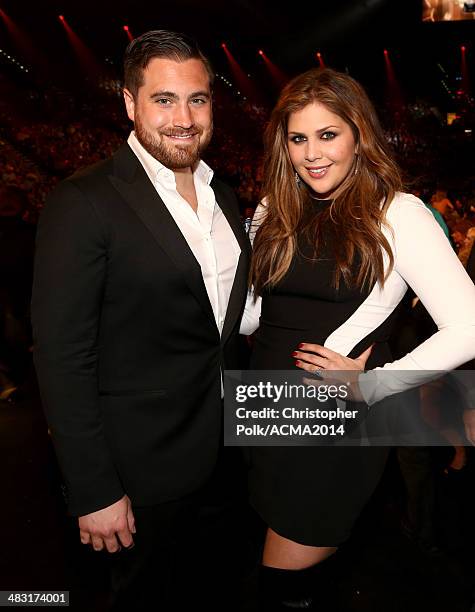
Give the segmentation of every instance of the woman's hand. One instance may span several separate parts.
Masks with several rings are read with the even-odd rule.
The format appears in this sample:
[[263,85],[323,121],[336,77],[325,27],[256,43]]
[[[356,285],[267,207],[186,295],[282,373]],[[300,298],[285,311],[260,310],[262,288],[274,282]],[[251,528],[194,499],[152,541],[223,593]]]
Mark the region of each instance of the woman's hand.
[[[360,373],[364,371],[366,362],[371,353],[373,344],[355,359],[348,358],[332,350],[320,345],[307,343],[299,344],[299,350],[292,353],[292,356],[296,359],[295,364],[298,367],[309,372],[314,376],[317,376],[319,380],[327,384],[335,384],[339,385],[344,384],[348,399],[359,402],[365,401],[358,384],[358,378]],[[316,384],[316,379],[303,379],[306,384]]]
[[295,364],[298,367],[314,374],[322,370],[351,371],[359,372],[364,371],[366,362],[370,355],[373,347],[373,344],[355,359],[351,359],[321,345],[306,343],[299,344],[298,350],[291,354],[296,359]]

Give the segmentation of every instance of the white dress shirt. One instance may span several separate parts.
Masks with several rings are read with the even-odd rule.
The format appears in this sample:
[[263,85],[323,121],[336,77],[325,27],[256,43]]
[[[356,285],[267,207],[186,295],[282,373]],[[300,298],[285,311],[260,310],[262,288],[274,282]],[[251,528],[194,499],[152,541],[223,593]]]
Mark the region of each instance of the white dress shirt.
[[193,173],[194,184],[198,203],[196,214],[187,201],[178,193],[174,172],[162,164],[143,148],[132,130],[128,140],[128,144],[143,166],[158,194],[174,219],[200,266],[204,282],[220,335],[221,334],[241,249],[225,216],[216,201],[214,192],[210,185],[214,173],[205,162],[200,161]]

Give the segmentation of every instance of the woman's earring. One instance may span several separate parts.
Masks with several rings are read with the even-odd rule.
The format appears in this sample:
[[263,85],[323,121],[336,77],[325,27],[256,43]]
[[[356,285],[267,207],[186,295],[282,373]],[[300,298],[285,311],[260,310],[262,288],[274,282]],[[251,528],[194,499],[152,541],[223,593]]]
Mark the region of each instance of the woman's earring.
[[355,153],[355,165],[353,175],[357,175],[359,171],[359,157],[358,153]]
[[295,180],[297,187],[299,187],[301,182],[301,180],[299,175],[295,170]]

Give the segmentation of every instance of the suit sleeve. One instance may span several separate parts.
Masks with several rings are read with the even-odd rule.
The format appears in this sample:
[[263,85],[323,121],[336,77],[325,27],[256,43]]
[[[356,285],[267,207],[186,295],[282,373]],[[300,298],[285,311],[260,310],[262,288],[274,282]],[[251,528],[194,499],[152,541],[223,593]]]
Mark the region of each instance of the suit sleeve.
[[49,198],[38,227],[32,302],[32,319],[34,339],[34,357],[43,405],[68,491],[69,510],[72,515],[83,515],[107,506],[121,498],[124,493],[105,438],[99,407],[97,368],[98,362],[98,339],[102,300],[106,278],[107,237],[94,208],[75,183],[70,180],[62,183]]

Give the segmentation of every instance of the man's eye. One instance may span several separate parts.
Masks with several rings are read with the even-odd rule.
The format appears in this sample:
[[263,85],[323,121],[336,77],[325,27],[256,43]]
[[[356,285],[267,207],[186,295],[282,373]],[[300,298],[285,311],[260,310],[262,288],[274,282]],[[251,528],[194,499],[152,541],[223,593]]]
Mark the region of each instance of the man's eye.
[[329,131],[325,132],[320,137],[325,140],[330,140],[336,137],[337,134],[333,132]]
[[196,99],[192,99],[192,103],[196,105],[201,105],[206,103],[206,100],[201,98],[194,98]]
[[156,99],[156,103],[157,103],[161,105],[168,105],[170,102],[170,100],[166,98],[158,98],[160,99]]

